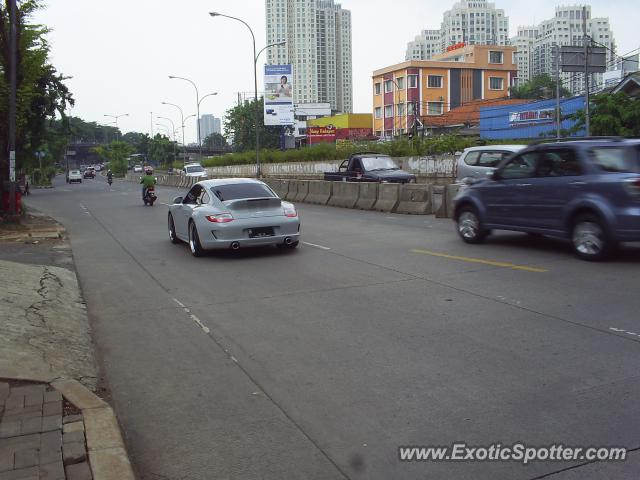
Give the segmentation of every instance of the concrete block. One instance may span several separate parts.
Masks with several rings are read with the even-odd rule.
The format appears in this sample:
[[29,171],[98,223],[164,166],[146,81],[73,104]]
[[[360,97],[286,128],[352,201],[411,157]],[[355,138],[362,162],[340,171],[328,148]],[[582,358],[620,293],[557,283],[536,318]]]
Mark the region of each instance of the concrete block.
[[93,408],[97,408],[108,407],[107,403],[98,397],[80,383],[75,380],[61,380],[52,383],[52,386],[57,390],[70,402],[81,410]]
[[330,198],[332,193],[332,183],[334,182],[329,182],[321,180],[309,180],[308,193],[305,199],[305,203],[309,203],[322,205],[326,205]]
[[4,403],[5,401],[8,397],[10,392],[9,385],[8,383],[0,382],[0,403]]
[[14,470],[22,469],[38,465],[39,460],[38,449],[25,449],[23,450],[16,450],[14,458]]
[[431,192],[431,186],[424,184],[404,184],[400,186],[399,193],[399,201],[395,210],[397,213],[410,214],[419,214],[423,215],[432,213]]
[[22,469],[5,472],[0,473],[0,480],[39,480],[39,468],[34,466]]
[[359,184],[359,192],[358,199],[355,206],[356,208],[366,210],[372,210],[377,200],[379,187],[380,184],[376,182],[363,182]]
[[300,180],[288,180],[288,189],[286,194],[284,198],[288,201],[294,201],[295,196],[297,195],[298,187],[300,183]]
[[84,431],[75,431],[77,432],[72,432],[64,433],[62,437],[62,439],[63,443],[84,442],[85,442],[85,438]]
[[54,430],[58,430],[62,429],[62,415],[55,415],[53,416],[42,417],[42,426],[41,431],[46,432]]
[[356,182],[332,182],[332,194],[327,204],[333,206],[348,208],[354,208],[358,201],[360,184]]
[[54,390],[52,391],[45,392],[44,397],[44,402],[47,403],[51,403],[55,402],[62,401],[62,395],[57,391]]
[[78,414],[79,415],[72,415],[64,416],[63,419],[63,424],[71,423],[75,422],[80,421],[83,419],[82,415]]
[[304,202],[309,192],[309,180],[299,180],[297,191],[293,199],[294,202]]
[[378,196],[373,208],[375,211],[391,212],[395,211],[399,201],[399,191],[400,185],[392,183],[383,183],[379,185]]
[[[84,431],[84,425],[82,421],[77,421],[79,422],[68,423],[63,425],[63,430],[64,434],[73,432]],[[100,410],[102,409],[97,409]]]
[[86,461],[86,451],[84,442],[74,442],[72,443],[64,443],[62,448],[63,454],[63,462],[65,466],[68,465],[80,463]]
[[42,413],[43,417],[53,416],[57,415],[62,416],[62,400],[55,402],[44,403]]
[[12,421],[3,421],[0,425],[0,439],[8,438],[20,435],[20,431],[21,423],[19,420],[14,420]]
[[92,409],[84,412],[84,420],[86,427],[85,431],[87,446],[90,451],[108,448],[124,448],[124,446],[119,427],[115,416],[111,408],[105,408],[101,409]]
[[95,479],[106,480],[136,480],[124,447],[104,450],[90,451],[89,456],[92,471]]
[[65,474],[64,467],[62,462],[56,462],[40,466],[39,476],[39,480],[65,480]]
[[451,184],[446,186],[445,194],[446,200],[445,212],[446,218],[453,218],[455,203],[455,198],[464,186],[465,185],[459,184]]
[[22,435],[34,434],[35,433],[40,433],[42,428],[42,416],[37,416],[39,417],[25,419],[21,421],[21,427],[20,431]]
[[[92,476],[90,466],[85,462],[65,466],[66,476],[67,480],[92,480]],[[100,477],[96,477],[97,479],[102,478]]]
[[435,214],[436,218],[446,218],[446,211],[445,186],[433,185],[431,190],[432,200],[432,209]]

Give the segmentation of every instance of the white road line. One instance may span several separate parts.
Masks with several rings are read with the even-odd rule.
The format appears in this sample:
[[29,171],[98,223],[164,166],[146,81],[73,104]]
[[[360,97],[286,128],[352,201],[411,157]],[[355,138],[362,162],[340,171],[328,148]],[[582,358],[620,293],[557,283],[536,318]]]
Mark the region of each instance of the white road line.
[[170,206],[172,204],[163,203],[165,202],[161,202],[159,203],[166,206]]
[[635,332],[627,331],[626,330],[613,327],[609,327],[609,330],[619,333],[623,333],[632,336],[636,336],[640,337],[640,334],[639,334]]
[[206,334],[210,334],[210,329],[205,325],[202,322],[196,315],[192,314],[189,308],[177,299],[176,298],[172,298],[173,301],[184,310],[184,312],[188,314],[191,320],[199,326]]
[[302,243],[305,245],[324,250],[331,250],[331,248],[320,245],[315,244],[303,241]]

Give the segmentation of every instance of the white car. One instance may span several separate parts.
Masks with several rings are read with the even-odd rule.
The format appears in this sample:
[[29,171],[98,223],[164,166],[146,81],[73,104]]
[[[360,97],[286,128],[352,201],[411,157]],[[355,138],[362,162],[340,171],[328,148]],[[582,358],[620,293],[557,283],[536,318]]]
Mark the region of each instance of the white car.
[[207,172],[200,164],[196,163],[191,163],[185,165],[181,171],[181,174],[188,177],[195,177],[203,180],[208,178]]
[[486,178],[488,172],[492,172],[502,160],[508,157],[514,153],[525,148],[525,145],[487,145],[485,146],[471,147],[464,150],[458,159],[456,165],[456,183],[472,183],[477,180]]
[[71,183],[75,182],[82,183],[83,176],[81,172],[78,170],[70,170],[67,177],[67,183]]
[[133,172],[136,173],[140,173],[144,170],[143,169],[142,165],[135,165],[133,168]]

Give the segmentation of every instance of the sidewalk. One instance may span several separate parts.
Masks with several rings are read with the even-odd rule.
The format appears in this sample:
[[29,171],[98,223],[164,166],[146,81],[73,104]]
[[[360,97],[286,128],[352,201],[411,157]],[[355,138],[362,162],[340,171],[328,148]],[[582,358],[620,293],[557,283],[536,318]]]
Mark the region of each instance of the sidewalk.
[[93,393],[97,385],[97,370],[86,311],[75,274],[71,252],[62,227],[50,218],[30,213],[21,225],[0,225],[0,358],[0,480],[38,479],[69,480],[134,479],[115,415],[111,408]]

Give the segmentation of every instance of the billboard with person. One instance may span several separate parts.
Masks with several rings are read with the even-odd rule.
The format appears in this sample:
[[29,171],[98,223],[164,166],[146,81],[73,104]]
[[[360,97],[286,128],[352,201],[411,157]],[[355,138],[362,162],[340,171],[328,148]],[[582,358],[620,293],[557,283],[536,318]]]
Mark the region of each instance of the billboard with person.
[[294,117],[292,73],[292,65],[287,65],[265,65],[264,74],[264,124],[268,126],[279,125],[294,125]]

